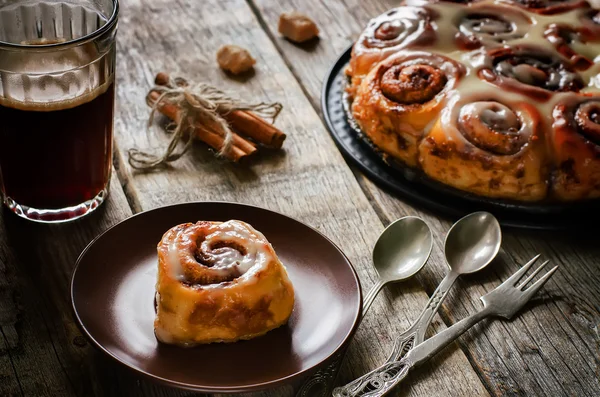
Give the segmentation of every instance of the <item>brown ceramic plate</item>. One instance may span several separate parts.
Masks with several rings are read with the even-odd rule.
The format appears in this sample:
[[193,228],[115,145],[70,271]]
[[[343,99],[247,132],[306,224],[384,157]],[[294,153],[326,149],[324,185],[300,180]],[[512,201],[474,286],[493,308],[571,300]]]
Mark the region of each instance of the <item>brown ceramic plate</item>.
[[[357,275],[346,257],[329,239],[303,223],[269,210],[234,203],[198,202],[164,207],[138,214],[112,227],[89,244],[79,257],[72,279],[71,296],[76,317],[83,331],[94,345],[117,361],[146,376],[171,386],[205,392],[242,392],[263,389],[293,381],[325,361],[349,341],[358,324],[362,299]],[[265,235],[286,267],[295,289],[296,303],[288,324],[256,339],[228,344],[214,344],[186,349],[157,343],[153,332],[155,283],[157,263],[156,246],[165,231],[177,224],[202,220],[224,221],[238,219],[249,223]]]

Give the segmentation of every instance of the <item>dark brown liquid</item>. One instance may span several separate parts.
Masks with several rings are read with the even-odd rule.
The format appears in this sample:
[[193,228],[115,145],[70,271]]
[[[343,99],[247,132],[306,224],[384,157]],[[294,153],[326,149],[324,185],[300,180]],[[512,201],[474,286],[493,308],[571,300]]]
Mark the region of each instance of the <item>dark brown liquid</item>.
[[0,102],[0,180],[3,193],[18,204],[39,209],[58,209],[80,204],[97,196],[106,185],[110,177],[111,164],[114,92],[113,83],[104,92],[87,102],[65,105],[62,109],[58,107],[49,111],[41,111],[39,107],[23,105],[11,107],[11,102]]

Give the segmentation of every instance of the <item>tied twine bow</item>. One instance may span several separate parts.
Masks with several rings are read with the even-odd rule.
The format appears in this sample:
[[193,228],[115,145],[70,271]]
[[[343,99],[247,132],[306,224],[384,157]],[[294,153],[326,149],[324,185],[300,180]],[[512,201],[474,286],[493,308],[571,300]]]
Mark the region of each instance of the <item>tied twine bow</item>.
[[[170,142],[164,154],[159,156],[132,148],[128,150],[129,164],[134,168],[140,170],[148,170],[163,166],[182,157],[190,147],[194,137],[194,130],[199,125],[216,134],[223,137],[223,145],[217,153],[221,158],[231,150],[234,133],[223,116],[235,110],[251,111],[264,118],[270,119],[273,124],[282,109],[281,103],[268,103],[262,102],[253,104],[234,98],[207,83],[200,83],[190,86],[184,78],[177,77],[172,80],[175,84],[169,82],[164,85],[155,85],[150,91],[146,99],[147,104],[151,107],[147,128],[151,128],[156,112],[164,105],[174,105],[178,110],[177,119],[174,124],[167,126],[167,130],[173,130]],[[184,145],[179,152],[175,151],[180,141],[184,141]],[[155,91],[160,96],[154,100],[149,96]]]

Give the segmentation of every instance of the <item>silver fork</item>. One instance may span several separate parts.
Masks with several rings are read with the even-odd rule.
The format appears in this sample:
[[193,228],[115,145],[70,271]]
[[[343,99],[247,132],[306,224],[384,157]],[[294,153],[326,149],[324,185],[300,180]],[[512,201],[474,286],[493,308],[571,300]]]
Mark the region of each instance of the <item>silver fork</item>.
[[489,316],[495,316],[510,319],[522,308],[549,279],[559,267],[557,265],[529,287],[527,286],[549,261],[546,261],[521,283],[517,286],[520,280],[540,256],[537,255],[494,290],[481,297],[484,307],[476,313],[462,320],[424,342],[416,346],[401,360],[388,363],[353,381],[344,386],[334,389],[333,393],[334,397],[379,397],[384,395],[404,379],[410,369],[423,363],[440,351],[449,344],[478,322]]

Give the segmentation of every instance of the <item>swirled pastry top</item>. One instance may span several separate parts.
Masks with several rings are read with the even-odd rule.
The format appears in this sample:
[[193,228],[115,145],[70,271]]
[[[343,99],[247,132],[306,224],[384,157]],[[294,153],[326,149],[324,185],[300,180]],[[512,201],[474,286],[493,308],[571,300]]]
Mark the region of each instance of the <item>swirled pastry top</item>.
[[[353,47],[352,57],[346,73],[352,78],[348,91],[353,102],[353,115],[366,136],[387,155],[395,158],[410,166],[423,168],[427,174],[424,145],[419,142],[429,139],[434,128],[446,130],[446,124],[438,122],[444,113],[461,114],[451,120],[467,120],[471,130],[476,124],[478,133],[467,138],[472,144],[492,155],[479,156],[479,163],[487,162],[483,168],[490,169],[494,156],[512,155],[532,143],[520,131],[525,118],[519,118],[507,105],[529,104],[527,119],[538,132],[531,139],[538,141],[553,141],[535,150],[542,174],[535,184],[551,186],[557,178],[555,170],[567,167],[568,180],[576,184],[582,182],[570,159],[565,160],[557,151],[563,150],[553,140],[557,126],[556,109],[567,103],[579,103],[576,98],[592,98],[593,104],[574,111],[576,119],[568,123],[584,137],[586,146],[594,162],[599,162],[597,171],[585,171],[590,175],[588,192],[577,196],[561,195],[565,199],[600,197],[600,137],[590,131],[600,128],[600,115],[597,111],[600,93],[600,13],[585,0],[480,0],[444,1],[406,0],[403,4],[371,20]],[[426,53],[430,57],[441,57],[458,65],[464,72],[451,86],[445,83],[448,76],[434,79],[443,69],[429,63],[410,63],[406,61],[416,53]],[[457,147],[456,140],[449,133],[442,142],[439,131],[436,143],[429,146],[429,154],[442,155],[439,149],[461,151],[463,166],[474,158],[474,149],[469,146]],[[408,118],[427,107],[430,109],[425,127]],[[461,189],[487,195],[487,190],[465,184]],[[539,200],[545,193],[545,188],[540,188],[531,200]],[[514,191],[505,198],[519,199],[519,191]],[[436,179],[452,180],[458,177],[445,175]],[[401,104],[405,113],[391,112]],[[409,95],[413,91],[420,95],[415,99]],[[445,91],[435,89],[437,85],[446,87]],[[439,105],[435,109],[430,105],[433,100]],[[450,110],[449,106],[466,108]],[[430,90],[434,95],[423,97]],[[506,197],[492,192],[494,197]],[[521,159],[533,156],[523,154]]]
[[231,220],[223,223],[215,222],[202,222],[177,228],[170,239],[167,250],[167,265],[173,277],[185,283],[203,288],[216,288],[223,282],[229,282],[241,277],[246,279],[256,276],[256,272],[275,256],[274,251],[264,235],[243,222]]

